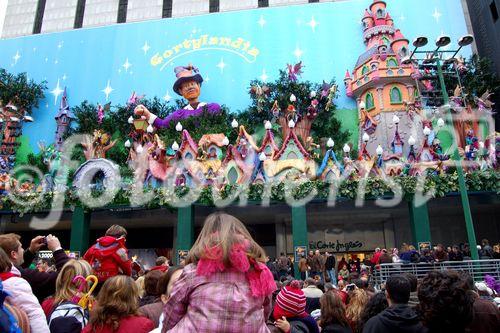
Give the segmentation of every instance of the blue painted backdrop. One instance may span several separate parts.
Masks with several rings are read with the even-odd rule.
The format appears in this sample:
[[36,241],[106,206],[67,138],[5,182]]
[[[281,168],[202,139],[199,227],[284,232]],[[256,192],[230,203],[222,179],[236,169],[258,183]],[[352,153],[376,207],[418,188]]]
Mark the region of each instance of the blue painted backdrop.
[[[62,90],[67,85],[70,105],[75,105],[86,99],[92,102],[123,104],[133,90],[151,97],[156,95],[173,101],[177,97],[172,90],[174,80],[173,67],[191,62],[198,67],[205,79],[201,99],[225,104],[232,110],[241,110],[249,106],[248,87],[250,80],[257,78],[273,80],[286,64],[302,60],[305,65],[305,72],[302,78],[318,82],[335,77],[341,87],[340,97],[336,102],[339,108],[351,109],[355,106],[353,101],[345,97],[342,81],[346,69],[352,70],[357,58],[363,51],[361,19],[365,10],[373,0],[353,0],[340,2],[312,4],[213,14],[192,17],[141,22],[24,37],[0,41],[0,66],[14,72],[27,72],[31,79],[48,81],[48,91],[39,108],[33,112],[35,122],[24,126],[24,131],[34,152],[38,141],[53,142],[55,127],[54,116],[57,112]],[[459,0],[387,0],[387,8],[397,26],[409,40],[419,35],[427,35],[431,41],[442,34],[448,34],[455,41],[467,32],[462,8]],[[232,45],[227,46],[228,40],[210,40],[211,36],[230,38]],[[164,57],[158,65],[159,56]],[[468,48],[463,54],[471,53]]]

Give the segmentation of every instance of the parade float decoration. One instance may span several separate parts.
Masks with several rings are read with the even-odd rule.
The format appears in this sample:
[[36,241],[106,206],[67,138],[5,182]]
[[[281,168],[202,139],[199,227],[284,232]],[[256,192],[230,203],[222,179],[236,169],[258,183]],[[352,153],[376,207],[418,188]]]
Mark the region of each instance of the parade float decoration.
[[[366,47],[365,52],[360,55],[354,67],[352,74],[347,71],[344,80],[346,91],[348,96],[356,99],[358,107],[360,139],[359,146],[363,146],[371,155],[375,155],[376,148],[380,145],[385,152],[392,151],[390,147],[394,124],[392,119],[395,115],[399,117],[399,133],[400,139],[405,140],[413,130],[415,138],[420,141],[423,134],[415,129],[420,127],[425,114],[414,104],[418,103],[419,82],[415,80],[415,75],[419,75],[418,70],[412,64],[406,65],[400,60],[409,55],[409,42],[398,28],[394,26],[394,22],[387,10],[385,2],[375,0],[365,12],[362,19],[363,29],[363,40]],[[362,139],[363,133],[368,133],[369,141],[363,143]],[[404,147],[404,154],[408,154],[408,148]]]
[[[401,187],[405,198],[409,200],[419,189],[439,197],[458,190],[455,162],[450,159],[448,148],[441,143],[442,129],[445,125],[443,99],[437,92],[436,69],[430,57],[421,64],[403,61],[409,54],[409,42],[395,25],[383,1],[374,1],[362,17],[365,51],[358,59],[352,72],[347,71],[343,81],[348,96],[356,99],[359,142],[349,142],[349,133],[341,128],[342,119],[337,119],[335,100],[339,90],[334,80],[314,83],[300,79],[307,67],[305,63],[288,64],[273,82],[251,81],[248,89],[252,105],[238,113],[231,113],[226,106],[199,101],[203,79],[199,70],[191,64],[174,68],[176,79],[172,90],[184,98],[174,106],[133,93],[124,105],[94,105],[86,101],[70,110],[65,92],[56,118],[57,126],[55,145],[41,148],[40,158],[49,165],[43,193],[48,199],[28,208],[8,200],[14,184],[23,192],[38,191],[37,184],[17,184],[15,178],[7,172],[14,163],[4,153],[4,143],[0,163],[0,187],[4,207],[19,212],[38,211],[49,207],[50,191],[56,191],[55,171],[63,164],[58,153],[63,139],[72,134],[91,134],[81,143],[83,160],[68,183],[73,186],[58,189],[70,192],[66,199],[66,206],[86,205],[75,192],[81,191],[86,177],[92,177],[88,191],[98,194],[108,187],[117,185],[107,181],[115,175],[125,174],[111,203],[115,205],[131,205],[133,183],[152,193],[153,198],[146,207],[167,206],[191,191],[199,191],[198,204],[214,204],[214,190],[223,200],[239,189],[245,189],[249,200],[260,201],[267,195],[274,201],[285,201],[286,186],[296,185],[292,192],[294,199],[304,198],[315,189],[317,199],[329,198],[331,185],[338,185],[337,197],[356,198],[359,182],[364,182],[365,197],[375,198],[393,194],[387,180],[389,176]],[[468,90],[466,85],[475,80],[471,79],[453,83],[449,107],[455,117],[453,126],[458,135],[469,190],[499,191],[500,176],[496,170],[499,151],[499,138],[496,133],[480,134],[477,116],[491,120],[493,104],[487,89]],[[15,123],[21,116],[12,102],[2,107],[3,142],[14,137]],[[460,77],[468,77],[472,72],[467,62],[459,58],[450,62]],[[416,185],[419,176],[424,177],[424,184]]]
[[16,157],[16,153],[20,145],[18,139],[22,133],[22,127],[25,122],[33,122],[32,109],[38,106],[38,101],[44,97],[44,89],[46,89],[46,82],[37,83],[32,80],[28,80],[26,73],[22,73],[16,75],[9,73],[4,69],[0,69],[0,108],[1,112],[0,121],[0,131],[1,135],[0,144],[0,173],[7,173],[14,168]]

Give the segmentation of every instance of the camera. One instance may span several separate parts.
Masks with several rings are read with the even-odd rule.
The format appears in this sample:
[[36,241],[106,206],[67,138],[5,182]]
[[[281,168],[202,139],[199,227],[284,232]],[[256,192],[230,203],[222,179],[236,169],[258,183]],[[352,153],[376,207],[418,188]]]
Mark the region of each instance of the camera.
[[45,236],[41,241],[41,243],[45,246],[47,246],[47,236]]

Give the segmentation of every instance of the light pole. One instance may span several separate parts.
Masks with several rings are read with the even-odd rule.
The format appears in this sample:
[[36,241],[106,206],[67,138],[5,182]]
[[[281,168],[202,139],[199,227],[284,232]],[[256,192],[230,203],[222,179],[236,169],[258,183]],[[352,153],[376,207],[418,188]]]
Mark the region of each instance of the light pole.
[[[414,40],[413,44],[415,48],[409,57],[404,58],[402,61],[403,64],[409,64],[413,62],[413,56],[416,54],[428,54],[431,52],[432,60],[436,60],[437,73],[443,98],[445,115],[448,124],[449,132],[451,136],[453,149],[452,156],[456,166],[458,177],[460,193],[463,209],[466,225],[466,229],[471,252],[472,259],[476,260],[479,259],[477,244],[470,207],[461,159],[458,150],[458,144],[454,130],[452,117],[449,104],[449,96],[445,84],[439,53],[453,53],[450,59],[453,59],[463,47],[471,44],[474,40],[472,35],[466,35],[458,40],[459,49],[453,50],[439,51],[441,47],[449,45],[451,41],[449,36],[440,36],[436,41],[436,49],[432,51],[417,51],[418,49],[427,45],[428,41],[427,37],[419,37]],[[418,61],[420,59],[414,59]]]

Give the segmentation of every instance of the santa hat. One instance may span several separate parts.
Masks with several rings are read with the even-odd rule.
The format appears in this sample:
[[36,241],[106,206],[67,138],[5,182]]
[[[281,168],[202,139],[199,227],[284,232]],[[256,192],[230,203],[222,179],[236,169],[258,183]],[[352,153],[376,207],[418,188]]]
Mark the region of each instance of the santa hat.
[[283,287],[277,296],[275,310],[276,313],[276,307],[278,307],[292,317],[296,316],[299,317],[305,315],[306,302],[306,298],[303,292],[300,288],[300,284],[298,280],[294,280],[287,286]]

